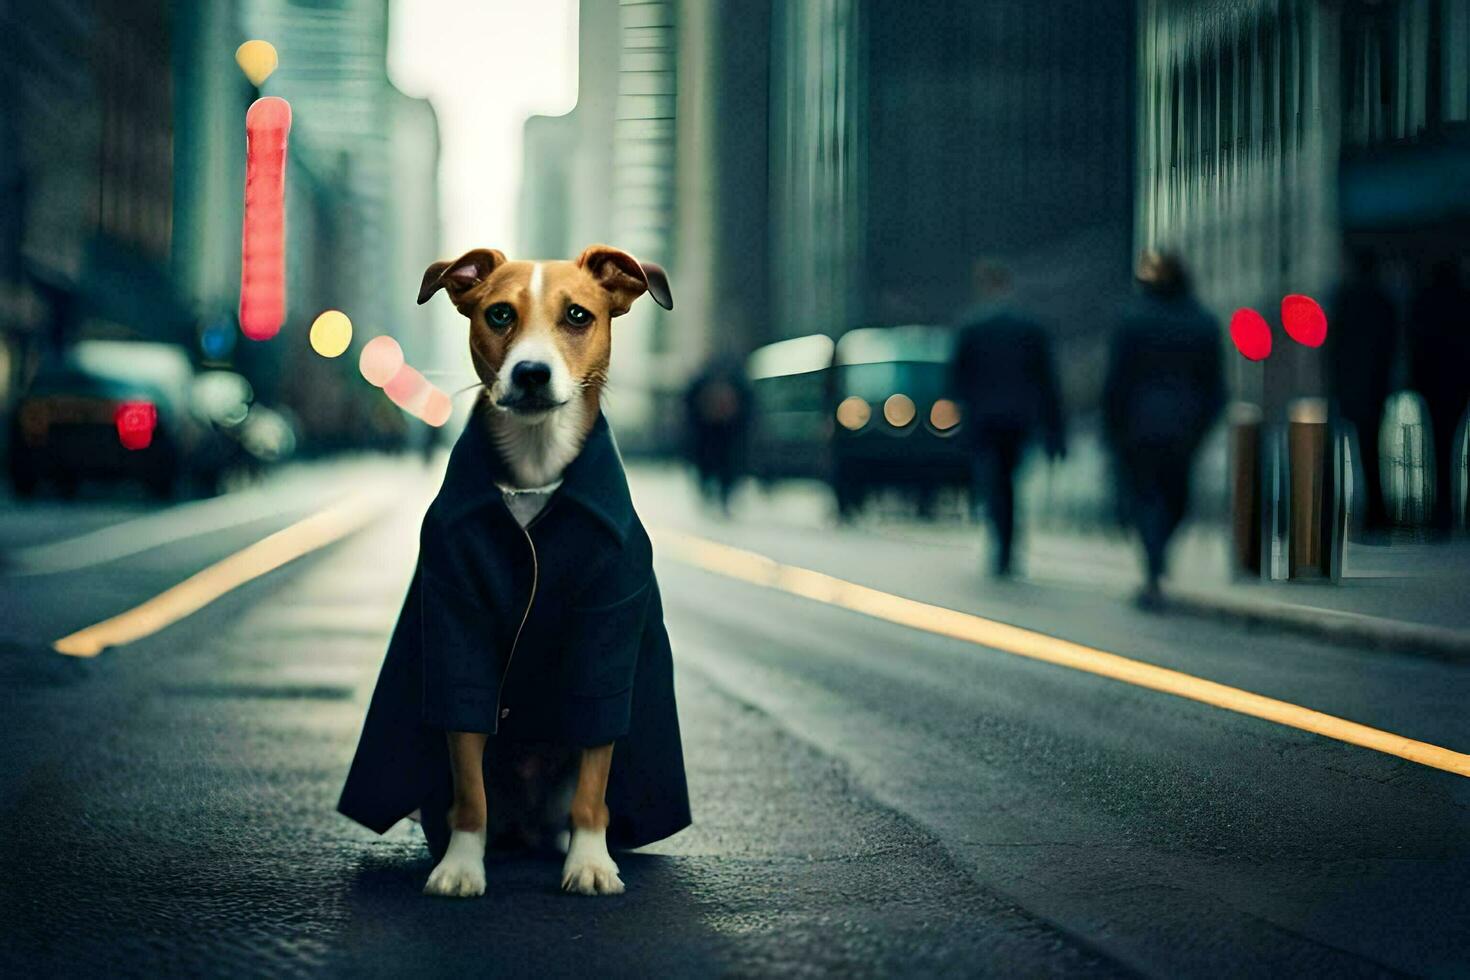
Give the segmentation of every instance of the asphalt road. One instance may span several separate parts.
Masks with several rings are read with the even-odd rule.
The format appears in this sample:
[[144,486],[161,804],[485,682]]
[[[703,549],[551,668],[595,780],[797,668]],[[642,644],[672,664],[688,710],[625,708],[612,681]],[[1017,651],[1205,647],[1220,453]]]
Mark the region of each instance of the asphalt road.
[[[557,892],[557,856],[496,857],[483,900],[432,900],[418,894],[430,866],[417,828],[406,823],[380,839],[332,812],[387,637],[412,568],[416,527],[432,478],[412,467],[365,463],[311,470],[215,508],[166,511],[108,499],[0,506],[0,543],[9,561],[0,610],[0,975],[101,974],[607,975],[1464,974],[1470,971],[1470,780],[1254,718],[894,624],[660,558],[696,822],[688,832],[620,860],[629,892],[614,899],[573,898]],[[635,478],[636,502],[651,528],[687,531],[884,590],[1036,629],[1462,751],[1470,748],[1465,665],[1338,647],[1218,623],[1136,613],[1107,591],[984,581],[967,534],[940,536],[880,522],[837,532],[811,513],[753,503],[732,523],[701,515],[681,481],[654,470]],[[394,486],[394,504],[364,530],[233,590],[177,624],[91,660],[59,656],[50,642],[130,607],[368,482]],[[140,548],[119,547],[142,519]]]

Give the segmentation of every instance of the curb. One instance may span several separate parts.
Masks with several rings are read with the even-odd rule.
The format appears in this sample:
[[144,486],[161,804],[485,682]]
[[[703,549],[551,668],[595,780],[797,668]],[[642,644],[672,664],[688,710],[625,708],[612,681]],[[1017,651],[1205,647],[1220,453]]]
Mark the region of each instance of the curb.
[[1281,628],[1327,640],[1428,656],[1443,660],[1470,663],[1470,631],[1408,622],[1344,611],[1314,608],[1266,599],[1244,601],[1188,590],[1166,590],[1167,608],[1197,615]]

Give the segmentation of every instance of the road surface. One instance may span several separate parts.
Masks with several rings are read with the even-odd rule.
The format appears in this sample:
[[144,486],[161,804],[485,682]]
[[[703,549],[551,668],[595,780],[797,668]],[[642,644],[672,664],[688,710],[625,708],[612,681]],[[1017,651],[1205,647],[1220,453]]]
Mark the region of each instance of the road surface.
[[[717,568],[722,545],[804,572],[965,613],[984,638],[1001,622],[1456,751],[1470,751],[1470,665],[1348,648],[1210,621],[1136,613],[1100,571],[1098,588],[985,580],[971,530],[877,519],[837,530],[818,506],[746,498],[730,522],[703,515],[677,473],[640,468],[634,496],[658,543],[696,825],[673,839],[620,859],[628,894],[601,900],[560,895],[555,855],[494,858],[484,899],[435,901],[418,894],[430,867],[418,828],[406,822],[380,839],[332,811],[393,620],[413,567],[416,527],[435,475],[411,463],[364,460],[302,468],[243,495],[170,508],[105,498],[0,505],[0,545],[7,557],[0,637],[0,974],[545,975],[1176,975],[1278,973],[1333,976],[1470,973],[1470,780],[1451,772],[1198,701],[1019,655],[1003,631],[993,646],[893,621]],[[365,525],[223,592],[177,622],[93,657],[60,656],[51,644],[142,603],[367,488],[375,491]]]

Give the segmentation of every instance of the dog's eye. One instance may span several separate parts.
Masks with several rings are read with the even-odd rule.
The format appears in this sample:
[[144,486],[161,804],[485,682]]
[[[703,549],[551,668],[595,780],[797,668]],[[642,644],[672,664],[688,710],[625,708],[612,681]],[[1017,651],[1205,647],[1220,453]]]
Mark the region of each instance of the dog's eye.
[[497,329],[504,329],[513,324],[516,318],[516,313],[514,308],[510,303],[495,303],[485,311],[485,317],[488,324]]
[[573,304],[568,306],[565,314],[568,324],[579,327],[587,326],[593,321],[594,317],[592,313],[579,305]]

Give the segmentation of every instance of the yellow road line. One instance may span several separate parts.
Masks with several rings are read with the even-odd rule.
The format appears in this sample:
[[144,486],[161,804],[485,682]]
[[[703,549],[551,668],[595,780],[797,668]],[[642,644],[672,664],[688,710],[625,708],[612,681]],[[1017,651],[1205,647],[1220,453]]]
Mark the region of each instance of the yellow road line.
[[1008,624],[891,594],[811,570],[782,564],[765,556],[676,531],[659,530],[656,536],[660,552],[676,560],[721,575],[782,591],[899,625],[1143,687],[1352,744],[1462,776],[1470,776],[1470,755],[1387,732],[1308,708]]
[[94,657],[105,648],[129,643],[154,633],[191,614],[230,591],[293,560],[341,538],[364,525],[378,512],[384,497],[362,493],[316,513],[266,537],[208,567],[132,609],[57,640],[52,646],[56,652],[75,657]]

